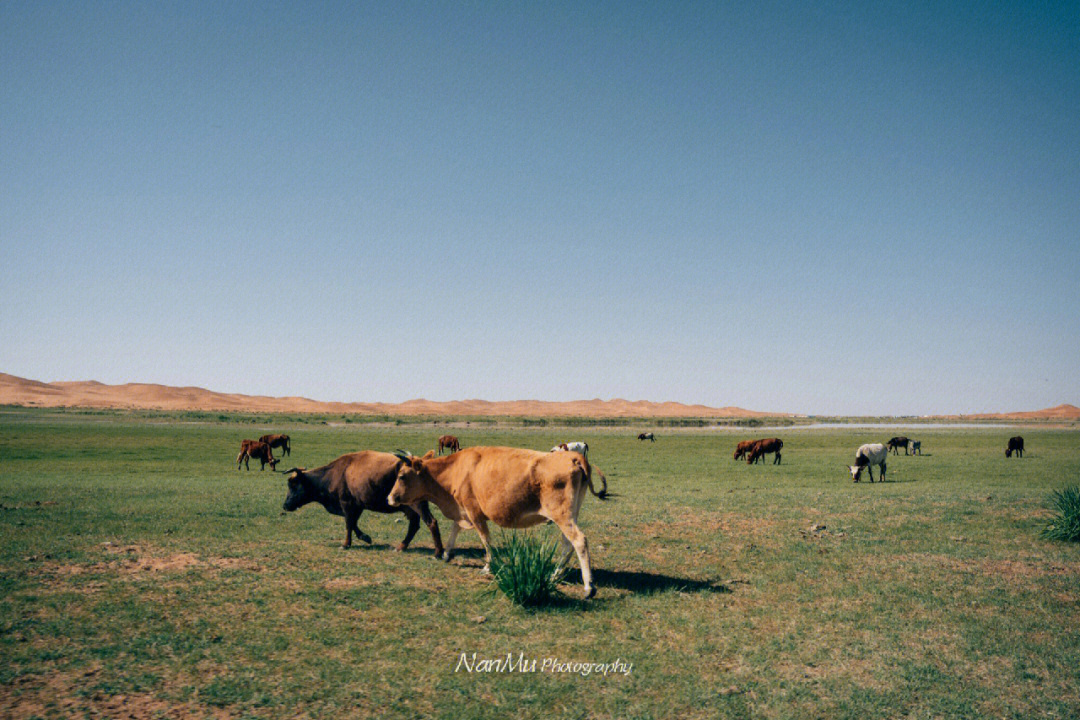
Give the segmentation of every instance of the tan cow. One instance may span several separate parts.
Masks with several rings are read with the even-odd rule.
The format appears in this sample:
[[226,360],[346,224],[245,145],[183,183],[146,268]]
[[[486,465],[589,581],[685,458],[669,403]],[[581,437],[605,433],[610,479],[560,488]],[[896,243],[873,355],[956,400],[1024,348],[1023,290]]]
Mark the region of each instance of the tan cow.
[[[592,597],[594,592],[587,540],[576,522],[586,488],[603,500],[607,492],[606,477],[580,454],[568,452],[545,453],[521,448],[475,446],[446,457],[437,457],[430,451],[422,458],[399,453],[403,462],[387,500],[389,506],[408,505],[427,500],[435,503],[446,517],[454,522],[446,547],[446,560],[450,559],[459,528],[476,528],[485,549],[485,571],[489,571],[490,551],[488,520],[506,528],[526,528],[551,520],[561,529],[564,553],[559,563],[560,569],[575,551],[580,564],[586,597]],[[603,489],[598,493],[591,482],[594,468],[603,482]]]

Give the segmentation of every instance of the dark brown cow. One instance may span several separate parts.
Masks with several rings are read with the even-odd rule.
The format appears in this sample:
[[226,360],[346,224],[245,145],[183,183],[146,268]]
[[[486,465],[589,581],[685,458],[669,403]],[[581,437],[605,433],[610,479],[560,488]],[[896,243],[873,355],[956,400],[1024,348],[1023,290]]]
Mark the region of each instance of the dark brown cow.
[[758,441],[756,440],[748,440],[744,441],[740,441],[737,445],[733,458],[735,460],[739,460],[746,456],[746,455]]
[[774,464],[781,464],[781,450],[783,446],[783,441],[778,438],[768,438],[756,441],[751,448],[747,457],[747,463],[752,464],[763,458],[763,455],[769,453],[775,453]]
[[[551,520],[562,530],[565,553],[558,564],[560,568],[575,551],[579,560],[586,597],[594,594],[587,541],[577,524],[577,517],[587,489],[602,500],[606,495],[607,485],[602,473],[577,452],[544,452],[508,447],[471,447],[444,458],[435,457],[432,451],[422,458],[401,455],[403,463],[387,502],[393,506],[431,500],[453,524],[447,544],[447,561],[450,557],[460,526],[477,529],[486,552],[486,561],[490,563],[489,519],[501,527],[526,528]],[[603,488],[598,493],[591,482],[594,471],[603,481]]]
[[242,443],[240,452],[237,457],[237,470],[239,470],[242,462],[246,470],[250,469],[248,464],[250,459],[258,459],[261,463],[260,470],[264,470],[266,464],[270,464],[272,471],[276,471],[276,465],[279,461],[273,457],[271,447],[264,442],[246,439]]
[[898,448],[902,446],[905,450],[905,455],[909,454],[908,445],[909,447],[909,439],[905,436],[897,436],[890,439],[886,444],[888,448],[892,450],[893,454],[898,455]]
[[448,449],[452,453],[460,450],[460,444],[458,438],[452,435],[443,435],[438,440],[438,454],[441,455],[444,448]]
[[259,441],[267,444],[272,448],[281,448],[283,451],[283,455],[291,455],[290,436],[282,434],[268,434],[260,437]]
[[363,451],[344,455],[324,466],[311,470],[296,467],[288,471],[288,495],[282,508],[287,511],[294,511],[310,502],[319,502],[329,513],[345,517],[346,536],[342,548],[351,548],[353,532],[363,542],[371,544],[371,538],[359,529],[357,523],[364,509],[382,513],[404,513],[409,522],[406,537],[395,549],[400,552],[406,549],[416,533],[422,517],[431,532],[437,559],[443,555],[443,547],[438,526],[425,501],[393,508],[387,504],[387,496],[396,480],[401,461],[393,454],[370,451]]
[[1009,439],[1007,448],[1004,455],[1008,458],[1011,457],[1013,453],[1016,453],[1018,457],[1022,458],[1024,450],[1024,439],[1020,436],[1015,436]]

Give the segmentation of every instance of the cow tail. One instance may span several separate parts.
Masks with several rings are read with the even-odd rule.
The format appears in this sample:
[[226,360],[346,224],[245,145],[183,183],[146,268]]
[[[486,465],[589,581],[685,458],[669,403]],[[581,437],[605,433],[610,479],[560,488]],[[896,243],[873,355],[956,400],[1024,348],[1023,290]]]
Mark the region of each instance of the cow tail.
[[[607,499],[607,483],[606,478],[601,471],[585,461],[584,466],[580,461],[575,458],[574,462],[582,469],[590,491],[601,500]],[[597,492],[592,481],[592,472],[594,469],[599,476],[603,483],[601,491]]]

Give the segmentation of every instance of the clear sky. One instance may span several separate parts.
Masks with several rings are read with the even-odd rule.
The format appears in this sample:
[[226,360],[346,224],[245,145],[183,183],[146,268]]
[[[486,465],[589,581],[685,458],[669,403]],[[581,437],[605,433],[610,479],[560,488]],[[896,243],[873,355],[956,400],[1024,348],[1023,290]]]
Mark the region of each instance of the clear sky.
[[358,401],[628,398],[805,413],[908,414],[1033,409],[1080,400],[1080,3],[532,2],[3,2],[0,9],[0,371],[36,379],[197,385],[221,391]]

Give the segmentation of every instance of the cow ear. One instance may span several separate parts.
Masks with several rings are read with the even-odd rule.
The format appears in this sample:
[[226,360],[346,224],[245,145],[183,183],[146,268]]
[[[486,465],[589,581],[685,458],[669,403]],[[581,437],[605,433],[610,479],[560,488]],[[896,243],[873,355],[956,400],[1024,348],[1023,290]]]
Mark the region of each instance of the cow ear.
[[435,452],[434,450],[430,450],[420,459],[423,460],[427,460],[431,459],[435,457]]

